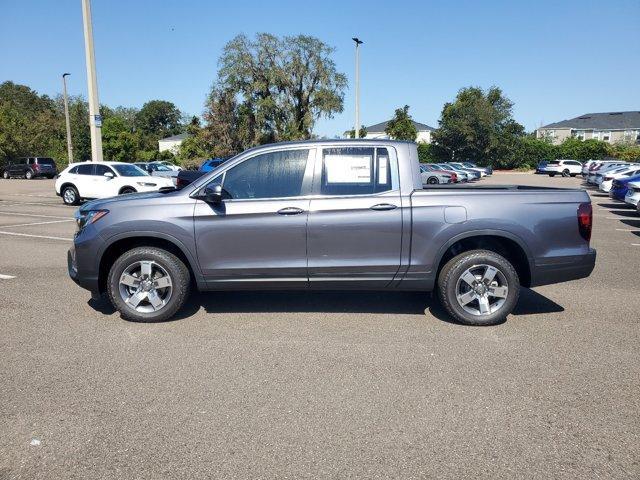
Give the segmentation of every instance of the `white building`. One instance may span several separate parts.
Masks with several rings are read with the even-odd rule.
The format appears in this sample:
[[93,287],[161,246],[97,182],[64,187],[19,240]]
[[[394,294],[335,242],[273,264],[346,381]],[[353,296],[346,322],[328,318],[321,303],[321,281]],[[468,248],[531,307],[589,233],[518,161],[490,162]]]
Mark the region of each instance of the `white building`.
[[[365,138],[372,139],[389,139],[389,136],[385,132],[389,121],[385,121],[371,126],[365,127],[367,134]],[[425,124],[413,121],[414,126],[416,127],[417,133],[416,143],[417,142],[431,143],[431,134],[435,129]]]
[[188,133],[184,133],[172,136],[158,140],[158,147],[160,152],[167,151],[167,150],[171,151],[174,155],[178,153],[180,146],[184,140],[188,137]]

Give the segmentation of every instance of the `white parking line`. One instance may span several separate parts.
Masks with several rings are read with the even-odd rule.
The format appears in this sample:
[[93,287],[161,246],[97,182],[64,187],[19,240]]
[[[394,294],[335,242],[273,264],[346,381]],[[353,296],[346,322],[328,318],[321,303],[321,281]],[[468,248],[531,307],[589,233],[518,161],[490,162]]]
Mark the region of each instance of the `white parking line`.
[[7,280],[15,278],[15,276],[0,274],[0,280]]
[[57,197],[56,196],[40,194],[19,194],[13,193],[15,194],[7,194],[5,195],[14,196],[22,196],[29,197],[48,198],[54,199]]
[[15,201],[10,201],[13,203],[0,203],[0,205],[5,206],[12,206],[33,205],[39,206],[58,207],[67,207],[67,205],[62,204],[58,203],[54,203],[32,202],[20,202],[16,203]]
[[71,222],[74,220],[72,219],[66,219],[64,220],[59,220],[40,222],[26,223],[22,224],[10,225],[4,225],[1,227],[6,228],[20,227],[31,226],[40,225],[55,224],[60,223]]
[[640,232],[640,230],[634,229],[623,229],[617,228],[616,231],[629,232]]
[[20,233],[14,232],[0,231],[0,234],[8,235],[13,236],[29,237],[34,238],[39,238],[55,240],[69,241],[73,241],[73,239],[71,238],[67,238],[51,236],[36,235]]
[[63,219],[73,220],[73,217],[67,217],[51,215],[28,214],[28,213],[13,212],[1,211],[0,209],[0,215],[16,216],[20,216],[40,218]]

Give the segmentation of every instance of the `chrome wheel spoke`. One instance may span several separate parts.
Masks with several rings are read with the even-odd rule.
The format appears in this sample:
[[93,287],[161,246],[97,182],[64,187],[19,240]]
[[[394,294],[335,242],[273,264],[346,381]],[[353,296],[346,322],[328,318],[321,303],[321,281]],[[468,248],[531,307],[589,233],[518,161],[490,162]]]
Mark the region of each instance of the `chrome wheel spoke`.
[[499,298],[506,298],[508,294],[508,288],[503,286],[498,286],[494,287],[489,287],[488,291],[490,296],[496,297]]
[[462,275],[461,280],[462,280],[467,283],[470,287],[473,287],[476,282],[477,284],[477,278],[468,270]]
[[144,277],[151,277],[152,271],[152,262],[148,261],[142,261],[141,263],[140,261],[141,269],[141,276]]
[[155,310],[157,310],[161,307],[163,306],[163,302],[156,291],[152,290],[153,291],[148,292],[147,298],[149,302]]
[[139,284],[140,283],[140,279],[126,273],[121,276],[120,283],[127,286],[136,288]]
[[483,276],[482,281],[486,284],[488,284],[492,282],[498,270],[495,267],[491,266],[487,266],[487,267]]
[[142,291],[138,291],[129,297],[127,301],[131,306],[135,308],[139,305],[141,301],[147,298],[147,292]]
[[458,301],[462,306],[466,305],[472,301],[476,298],[476,294],[475,291],[471,290],[463,294],[457,296]]
[[156,289],[160,289],[170,287],[173,285],[169,276],[162,276],[164,277],[156,278],[154,281],[154,286]]
[[478,299],[479,307],[480,314],[486,314],[490,313],[490,306],[488,298],[489,297],[483,296]]

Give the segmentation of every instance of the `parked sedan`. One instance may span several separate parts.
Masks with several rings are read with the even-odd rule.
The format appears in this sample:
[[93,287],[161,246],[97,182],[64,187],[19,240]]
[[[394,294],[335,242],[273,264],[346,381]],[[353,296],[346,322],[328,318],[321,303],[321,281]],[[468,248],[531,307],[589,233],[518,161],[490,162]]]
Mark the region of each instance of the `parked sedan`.
[[625,203],[631,205],[637,209],[640,204],[640,182],[629,182],[627,186],[627,192],[625,198]]
[[454,169],[445,164],[429,164],[434,167],[446,172],[455,173],[458,178],[458,182],[467,182],[472,179],[471,175],[467,172],[462,171]]
[[474,180],[480,179],[482,177],[481,176],[480,172],[464,168],[461,167],[451,163],[445,163],[444,166],[455,171],[456,173],[460,172],[461,173],[466,173],[469,181]]
[[137,162],[133,164],[144,170],[151,175],[156,177],[160,177],[169,178],[173,180],[175,185],[175,179],[178,175],[179,171],[178,170],[174,170],[159,162]]
[[610,172],[621,167],[627,166],[629,164],[626,162],[604,162],[599,164],[592,170],[589,173],[586,180],[588,184],[593,185],[597,184],[597,175],[603,175],[608,172]]
[[611,189],[609,193],[610,197],[615,200],[624,201],[628,189],[627,185],[631,182],[640,182],[640,174],[635,176],[613,180]]
[[431,165],[424,164],[420,164],[421,177],[423,185],[446,184],[455,183],[457,180],[457,175],[453,172],[447,172],[439,169]]
[[488,176],[492,175],[493,171],[492,167],[490,166],[486,167],[482,167],[475,164],[471,162],[462,162],[462,164],[465,168],[469,168],[481,170],[482,171]]
[[488,175],[484,169],[483,169],[475,167],[469,167],[459,162],[454,162],[450,164],[453,165],[463,169],[466,171],[470,171],[475,173],[479,173],[481,178]]
[[640,165],[634,164],[628,167],[623,167],[619,169],[616,169],[608,173],[604,174],[601,180],[597,179],[599,182],[599,189],[607,194],[610,191],[613,185],[613,180],[622,178],[631,177],[640,174]]
[[8,164],[2,168],[2,175],[4,179],[8,179],[14,177],[24,178],[28,180],[39,177],[52,178],[57,174],[57,168],[55,162],[52,158],[44,157],[30,157],[26,158],[21,158]]

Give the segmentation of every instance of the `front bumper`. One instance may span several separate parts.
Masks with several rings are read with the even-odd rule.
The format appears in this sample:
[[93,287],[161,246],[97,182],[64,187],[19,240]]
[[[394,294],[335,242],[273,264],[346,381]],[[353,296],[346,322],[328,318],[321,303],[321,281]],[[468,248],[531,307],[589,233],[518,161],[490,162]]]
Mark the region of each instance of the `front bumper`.
[[93,294],[99,294],[100,289],[99,282],[99,267],[98,254],[101,250],[104,242],[95,229],[93,225],[88,225],[74,240],[74,242],[67,254],[68,273],[71,279],[81,287],[89,291]]
[[588,253],[584,255],[566,256],[539,263],[534,266],[531,273],[531,287],[559,283],[584,278],[589,276],[595,267],[596,257],[596,249],[589,249]]

